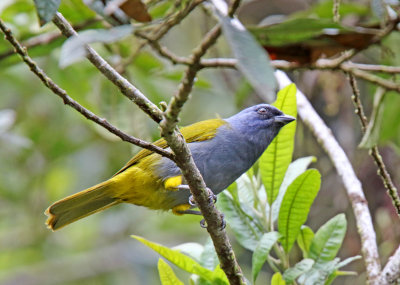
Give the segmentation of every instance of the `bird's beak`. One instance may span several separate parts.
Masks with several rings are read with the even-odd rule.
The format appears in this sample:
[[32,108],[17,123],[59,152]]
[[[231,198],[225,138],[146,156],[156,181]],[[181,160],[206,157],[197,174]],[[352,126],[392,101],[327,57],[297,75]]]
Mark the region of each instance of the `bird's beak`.
[[284,125],[285,125],[297,119],[295,119],[295,118],[289,115],[279,115],[281,116],[276,116],[275,118],[275,122],[282,123]]

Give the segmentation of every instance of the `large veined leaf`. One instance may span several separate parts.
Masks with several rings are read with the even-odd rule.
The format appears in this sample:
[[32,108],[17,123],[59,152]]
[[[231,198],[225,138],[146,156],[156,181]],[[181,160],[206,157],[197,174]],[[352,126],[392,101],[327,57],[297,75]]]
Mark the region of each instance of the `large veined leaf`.
[[339,258],[335,258],[334,260],[328,262],[324,262],[319,264],[314,263],[313,267],[309,270],[307,271],[298,278],[298,282],[301,284],[308,285],[324,285],[331,274],[335,272],[339,261]]
[[238,19],[228,17],[226,14],[226,3],[220,0],[212,0],[213,3],[216,8],[216,13],[222,26],[222,30],[233,53],[237,61],[237,67],[251,84],[256,91],[264,98],[271,102],[273,101],[275,92],[277,85],[274,74],[274,70],[271,64],[267,53],[241,23]]
[[296,265],[290,268],[289,268],[284,272],[283,277],[286,283],[288,284],[292,284],[295,280],[297,277],[311,269],[314,263],[314,260],[305,258],[296,264]]
[[225,215],[225,217],[229,225],[232,229],[238,242],[244,247],[252,251],[254,251],[263,233],[262,232],[263,229],[259,220],[259,218],[252,214],[252,209],[245,204],[242,205],[235,201],[230,192],[224,191],[218,197],[218,206]]
[[160,258],[158,262],[158,268],[160,279],[162,285],[183,285],[184,283],[178,279],[178,278],[175,274],[172,269],[164,260]]
[[[283,180],[287,169],[292,159],[292,155],[294,146],[294,138],[296,127],[296,122],[294,121],[283,127],[260,158],[259,163],[260,170],[263,183],[266,190],[269,205],[272,205],[276,198],[277,198],[280,186]],[[276,102],[272,104],[286,114],[295,117],[297,116],[296,95],[296,85],[291,84],[279,91]]]
[[228,281],[225,275],[221,278],[220,272],[215,272],[207,269],[203,267],[198,263],[196,261],[177,250],[173,250],[169,248],[156,243],[151,242],[143,238],[138,236],[132,235],[132,237],[149,247],[174,264],[180,268],[190,273],[198,275],[206,280],[211,281],[215,284],[228,284]]
[[301,227],[306,220],[311,206],[319,190],[321,181],[320,173],[314,169],[309,169],[294,180],[290,186],[289,186],[283,199],[278,218],[278,229],[282,236],[280,240],[285,252],[289,252],[299,233]]
[[316,263],[332,261],[336,256],[336,255],[342,244],[346,231],[347,222],[344,214],[339,214],[324,224],[316,233],[311,243],[309,253],[309,257],[313,259]]
[[257,245],[253,253],[252,260],[252,273],[253,283],[255,283],[257,277],[263,265],[266,261],[268,257],[269,253],[273,246],[277,241],[279,237],[280,236],[278,232],[268,232],[270,233],[265,233]]
[[274,201],[272,205],[272,222],[276,221],[278,217],[280,207],[284,196],[289,185],[300,175],[305,171],[306,171],[308,167],[311,163],[316,161],[316,158],[312,156],[300,158],[290,163],[280,187],[278,195]]

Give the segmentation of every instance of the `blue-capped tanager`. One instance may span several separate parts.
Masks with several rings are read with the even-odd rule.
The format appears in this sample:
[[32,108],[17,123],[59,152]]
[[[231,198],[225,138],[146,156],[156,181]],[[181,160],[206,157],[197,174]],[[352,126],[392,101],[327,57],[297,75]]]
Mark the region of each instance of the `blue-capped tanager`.
[[[185,186],[185,181],[182,177],[180,170],[173,161],[160,155],[145,149],[138,153],[120,170],[113,177],[106,181],[58,201],[49,207],[45,212],[48,217],[46,223],[50,229],[56,230],[77,220],[120,203],[129,203],[159,210],[171,210],[176,214],[189,213],[192,206],[189,202],[190,192]],[[203,121],[181,128],[181,132],[187,142],[195,163],[202,175],[207,187],[217,194],[224,190],[255,163],[284,125],[296,119],[284,114],[276,108],[267,104],[260,104],[248,108],[227,119],[212,119]],[[160,139],[153,143],[161,148],[168,148],[167,144],[164,139]]]

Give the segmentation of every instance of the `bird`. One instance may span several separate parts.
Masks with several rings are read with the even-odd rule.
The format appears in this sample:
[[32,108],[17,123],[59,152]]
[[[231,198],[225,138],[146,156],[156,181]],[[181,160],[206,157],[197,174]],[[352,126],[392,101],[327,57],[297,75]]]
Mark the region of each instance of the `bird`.
[[[47,216],[46,224],[48,228],[54,231],[85,217],[121,203],[128,203],[156,210],[172,210],[172,213],[179,215],[193,213],[191,209],[196,206],[189,202],[191,194],[178,166],[170,159],[146,149],[139,152],[123,167],[109,179],[96,185],[60,200],[48,207],[45,212]],[[285,114],[274,106],[267,104],[259,104],[247,108],[226,119],[218,118],[201,121],[182,128],[180,130],[187,143],[194,161],[202,176],[207,187],[215,195],[219,194],[251,167],[267,148],[283,126],[295,120],[295,118]],[[156,146],[169,150],[166,140],[162,138],[154,142]]]

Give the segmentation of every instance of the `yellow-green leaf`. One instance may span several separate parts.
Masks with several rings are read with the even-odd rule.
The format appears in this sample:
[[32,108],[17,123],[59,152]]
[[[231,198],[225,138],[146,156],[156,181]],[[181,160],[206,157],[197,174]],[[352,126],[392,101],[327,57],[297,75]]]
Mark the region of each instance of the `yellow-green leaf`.
[[170,266],[162,259],[160,258],[158,262],[158,268],[160,279],[162,285],[183,285],[184,283],[177,278],[177,277]]
[[281,274],[282,273],[276,272],[273,276],[271,280],[271,285],[285,285],[286,283]]
[[308,258],[309,251],[311,243],[314,237],[314,233],[312,230],[312,229],[307,226],[303,225],[297,238],[297,243],[301,250],[304,258]]
[[[261,157],[259,163],[262,180],[266,190],[269,205],[273,205],[272,204],[278,195],[279,189],[285,175],[285,173],[292,159],[292,155],[294,146],[294,139],[296,127],[296,123],[295,121],[283,127],[264,153]],[[292,84],[283,89],[278,93],[276,102],[272,104],[286,114],[295,117],[297,116],[296,93],[296,86]]]
[[286,253],[288,253],[292,247],[300,231],[300,229],[306,220],[311,206],[320,188],[321,178],[320,173],[315,169],[310,169],[305,172],[296,178],[288,188],[283,199],[278,218],[278,229],[282,237],[280,241]]
[[219,272],[214,272],[210,270],[203,267],[193,259],[177,250],[173,250],[160,244],[149,241],[143,238],[138,236],[133,235],[130,237],[134,238],[152,249],[158,253],[166,259],[180,268],[190,273],[198,275],[206,280],[211,281],[215,284],[227,284],[225,280],[221,279]]

